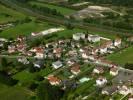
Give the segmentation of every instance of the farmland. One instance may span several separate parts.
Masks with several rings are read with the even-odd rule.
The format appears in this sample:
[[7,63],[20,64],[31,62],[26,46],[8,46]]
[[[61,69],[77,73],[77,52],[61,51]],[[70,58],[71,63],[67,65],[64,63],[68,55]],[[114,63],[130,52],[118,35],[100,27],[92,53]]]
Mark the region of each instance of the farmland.
[[133,54],[132,56],[133,51],[133,47],[128,47],[130,48],[124,49],[124,50],[117,53],[112,54],[107,57],[108,59],[118,64],[124,65],[126,63],[133,63]]
[[8,8],[0,4],[0,23],[7,23],[13,21],[19,20],[23,20],[26,16],[25,15],[14,10]]
[[55,9],[59,12],[64,15],[71,14],[77,11],[67,8],[63,7],[61,7],[54,5],[50,4],[42,3],[32,1],[30,2],[29,3],[29,4],[38,6],[43,7],[47,7],[53,9]]

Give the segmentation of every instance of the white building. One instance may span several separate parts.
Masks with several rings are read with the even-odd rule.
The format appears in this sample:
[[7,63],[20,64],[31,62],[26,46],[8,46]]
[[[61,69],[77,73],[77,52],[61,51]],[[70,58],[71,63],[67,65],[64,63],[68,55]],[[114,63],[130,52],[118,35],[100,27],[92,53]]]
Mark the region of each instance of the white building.
[[92,42],[99,42],[100,40],[100,36],[94,35],[89,35],[88,38],[89,41]]
[[110,69],[110,73],[112,76],[116,76],[117,75],[119,70],[117,70],[119,69],[115,67]]
[[120,46],[121,44],[121,40],[122,39],[119,38],[115,39],[114,44],[114,46]]
[[81,33],[75,33],[77,34],[73,34],[73,39],[76,40],[85,39],[85,34]]
[[98,86],[102,86],[106,84],[107,83],[107,79],[103,77],[99,77],[96,81],[96,85]]

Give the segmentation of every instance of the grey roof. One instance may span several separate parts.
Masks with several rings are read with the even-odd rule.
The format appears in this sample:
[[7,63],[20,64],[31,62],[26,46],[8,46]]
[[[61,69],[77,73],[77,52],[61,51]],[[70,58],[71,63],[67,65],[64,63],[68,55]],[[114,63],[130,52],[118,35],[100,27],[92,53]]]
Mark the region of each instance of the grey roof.
[[109,87],[105,87],[103,90],[103,91],[107,91],[109,94],[110,95],[111,95],[117,91],[117,86],[107,86]]
[[59,66],[63,63],[61,61],[57,61],[52,63],[55,64],[53,65]]
[[34,64],[36,64],[42,66],[43,66],[44,63],[43,60],[37,60],[37,62],[36,60]]

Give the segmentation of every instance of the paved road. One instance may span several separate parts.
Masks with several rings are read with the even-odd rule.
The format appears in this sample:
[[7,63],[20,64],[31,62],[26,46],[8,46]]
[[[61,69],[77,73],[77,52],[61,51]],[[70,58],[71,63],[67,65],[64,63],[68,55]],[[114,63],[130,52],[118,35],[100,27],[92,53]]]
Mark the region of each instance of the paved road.
[[33,57],[25,56],[13,55],[0,55],[0,58],[4,57],[7,58],[12,59],[16,59],[21,57],[25,57],[29,59],[36,59]]

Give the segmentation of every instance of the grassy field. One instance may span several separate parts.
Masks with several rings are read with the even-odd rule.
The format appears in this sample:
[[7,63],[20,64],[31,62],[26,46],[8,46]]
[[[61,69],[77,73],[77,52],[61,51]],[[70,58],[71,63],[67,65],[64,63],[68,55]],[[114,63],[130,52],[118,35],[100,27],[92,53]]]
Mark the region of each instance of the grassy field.
[[29,72],[26,70],[23,71],[18,73],[13,76],[13,78],[19,80],[19,82],[24,83],[33,81],[33,80],[35,76],[36,75]]
[[0,25],[2,23],[6,23],[10,21],[21,20],[23,20],[26,16],[25,15],[14,10],[8,8],[0,4]]
[[29,100],[29,97],[32,93],[26,89],[18,86],[10,87],[9,87],[5,85],[0,83],[0,100]]
[[71,14],[75,12],[76,11],[68,8],[66,8],[57,6],[44,3],[42,3],[31,1],[32,2],[28,2],[32,5],[36,5],[42,7],[47,7],[52,9],[56,9],[56,10],[64,15]]
[[131,47],[130,47],[126,49],[123,50],[123,51],[109,55],[108,57],[107,55],[107,59],[112,61],[118,64],[123,65],[126,63],[133,63],[133,46]]
[[20,24],[14,27],[9,28],[5,30],[0,33],[0,37],[7,38],[12,38],[10,37],[15,38],[19,35],[28,35],[32,33],[30,32],[39,32],[43,30],[47,29],[51,27],[52,26],[48,25],[49,24],[44,22],[42,23],[29,22],[29,23]]

